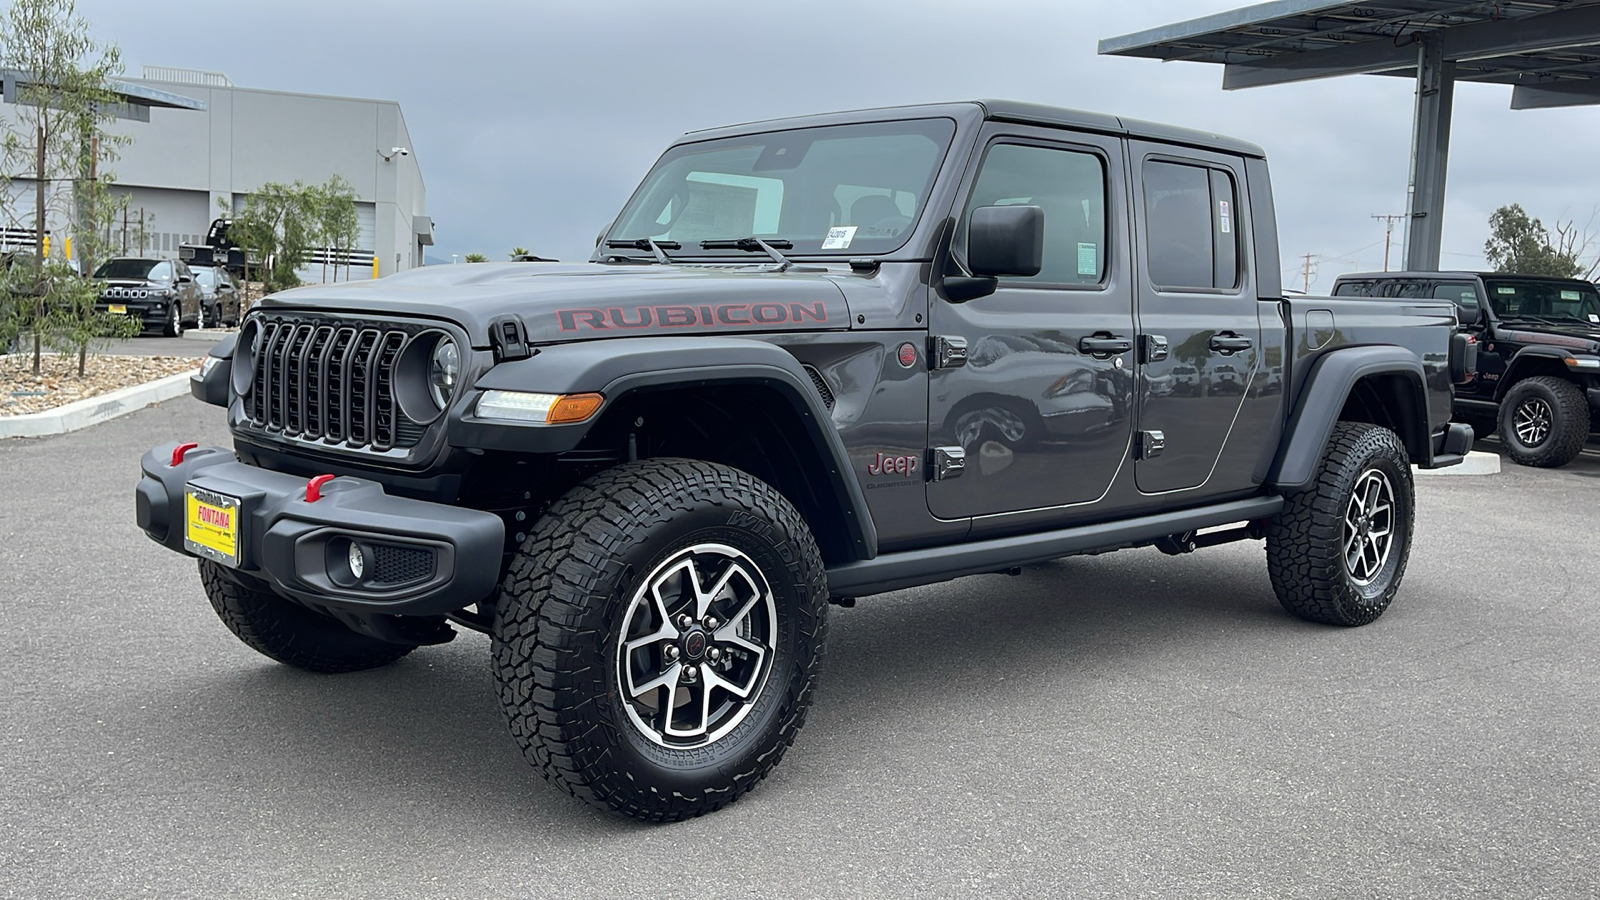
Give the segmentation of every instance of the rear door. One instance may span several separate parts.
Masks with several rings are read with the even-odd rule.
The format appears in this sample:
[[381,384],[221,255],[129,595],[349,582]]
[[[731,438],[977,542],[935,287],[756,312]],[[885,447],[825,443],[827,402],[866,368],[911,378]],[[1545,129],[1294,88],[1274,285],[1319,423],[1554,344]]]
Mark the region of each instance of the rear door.
[[1136,175],[1134,198],[1141,268],[1138,275],[1139,391],[1136,480],[1140,492],[1157,493],[1204,488],[1209,494],[1249,487],[1250,471],[1241,467],[1217,474],[1217,464],[1245,402],[1264,402],[1261,388],[1253,383],[1262,365],[1257,290],[1250,258],[1249,218],[1241,201],[1245,180],[1243,159],[1214,153],[1136,141],[1129,143],[1130,170]]
[[929,509],[939,518],[962,518],[1052,508],[1071,518],[1071,507],[1092,503],[1105,494],[1127,457],[1132,427],[1133,322],[1122,148],[1119,138],[994,122],[986,127],[977,164],[968,173],[954,213],[959,218],[952,253],[964,259],[966,225],[975,207],[998,205],[1034,205],[1045,211],[1044,267],[1035,277],[1001,279],[994,294],[957,304],[935,297],[930,304],[930,337],[965,342],[966,362],[934,369],[930,374],[929,425],[931,446],[960,446],[966,453],[963,475],[928,484]]

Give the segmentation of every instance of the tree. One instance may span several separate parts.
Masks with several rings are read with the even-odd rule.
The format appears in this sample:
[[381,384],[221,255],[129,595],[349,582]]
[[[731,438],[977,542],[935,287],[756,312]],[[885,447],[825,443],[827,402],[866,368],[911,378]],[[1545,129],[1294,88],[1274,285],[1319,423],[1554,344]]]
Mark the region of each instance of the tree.
[[247,259],[254,257],[265,289],[268,293],[299,286],[300,280],[297,271],[305,262],[316,238],[315,208],[307,186],[297,180],[292,186],[269,181],[247,196],[243,208],[230,225],[229,237],[245,251]]
[[522,247],[518,246],[513,248],[509,255],[510,259],[514,261],[521,257],[530,255],[529,251]]
[[487,262],[487,258],[484,254],[478,253],[469,253],[464,257],[464,261],[468,263],[480,263]]
[[345,179],[335,173],[326,183],[307,189],[307,204],[313,220],[318,245],[323,248],[323,280],[327,281],[327,267],[331,257],[334,264],[334,281],[338,281],[338,268],[341,262],[346,266],[346,280],[349,280],[349,251],[359,238],[359,221],[355,206],[355,190]]
[[1577,255],[1588,247],[1575,247],[1576,235],[1565,234],[1571,227],[1570,221],[1553,242],[1551,232],[1539,219],[1530,217],[1520,205],[1515,203],[1498,208],[1489,218],[1491,234],[1483,247],[1488,263],[1498,272],[1548,275],[1559,277],[1576,277],[1584,272],[1584,267],[1578,263]]
[[[99,45],[90,36],[88,23],[76,14],[73,0],[14,0],[0,21],[0,66],[19,72],[14,117],[7,119],[0,149],[0,205],[17,200],[11,188],[12,173],[24,172],[35,188],[31,216],[37,245],[31,260],[16,260],[0,298],[8,307],[0,318],[33,335],[33,373],[40,372],[42,345],[66,342],[79,350],[81,373],[89,344],[125,330],[125,324],[94,311],[94,297],[75,283],[80,274],[68,264],[66,240],[76,237],[91,261],[104,249],[100,238],[114,208],[103,189],[110,178],[100,173],[100,162],[114,157],[114,147],[127,140],[109,135],[105,129],[120,99],[110,81],[121,72],[120,52],[114,44]],[[47,222],[52,218],[66,226],[54,248],[47,248]],[[58,248],[60,265],[49,263],[46,250]],[[18,220],[14,211],[6,210],[8,220]]]

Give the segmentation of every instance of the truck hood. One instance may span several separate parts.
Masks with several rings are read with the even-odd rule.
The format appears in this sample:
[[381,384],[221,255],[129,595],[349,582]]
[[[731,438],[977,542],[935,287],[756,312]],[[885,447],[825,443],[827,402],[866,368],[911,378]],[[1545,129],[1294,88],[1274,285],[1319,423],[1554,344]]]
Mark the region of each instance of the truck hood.
[[1497,338],[1529,344],[1548,346],[1580,352],[1600,353],[1600,324],[1586,324],[1574,321],[1569,324],[1545,324],[1519,320],[1512,324],[1499,324],[1494,331]]
[[302,287],[269,295],[259,305],[265,309],[369,313],[445,319],[463,326],[475,347],[488,347],[488,322],[507,313],[521,316],[533,344],[641,335],[836,330],[849,329],[850,313],[842,291],[824,269],[773,271],[771,266],[705,266],[558,264],[519,262],[430,266],[374,280]]

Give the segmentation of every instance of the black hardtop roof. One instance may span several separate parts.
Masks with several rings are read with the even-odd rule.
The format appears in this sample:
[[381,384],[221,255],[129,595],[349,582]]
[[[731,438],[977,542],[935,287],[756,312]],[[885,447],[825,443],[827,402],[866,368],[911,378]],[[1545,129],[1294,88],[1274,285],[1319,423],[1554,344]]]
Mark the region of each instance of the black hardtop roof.
[[1256,144],[1212,133],[1091,112],[1009,100],[978,100],[873,108],[759,121],[689,132],[679,139],[681,143],[793,128],[901,118],[919,118],[945,116],[958,119],[978,117],[988,119],[1078,129],[1264,158],[1265,152]]
[[1337,276],[1336,282],[1342,280],[1367,279],[1375,280],[1388,279],[1427,279],[1450,278],[1470,278],[1475,277],[1487,279],[1571,283],[1594,287],[1593,283],[1580,278],[1570,278],[1537,274],[1460,270],[1446,271],[1399,271],[1348,273]]

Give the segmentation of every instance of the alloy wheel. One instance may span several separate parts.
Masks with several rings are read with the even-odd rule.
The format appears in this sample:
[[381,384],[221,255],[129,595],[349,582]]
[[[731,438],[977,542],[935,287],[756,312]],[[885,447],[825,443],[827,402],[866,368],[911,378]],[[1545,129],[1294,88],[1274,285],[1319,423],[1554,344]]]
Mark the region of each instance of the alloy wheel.
[[630,602],[618,636],[617,671],[619,693],[629,718],[642,735],[664,748],[691,749],[713,743],[737,727],[753,709],[768,675],[777,637],[777,610],[772,591],[757,565],[741,551],[723,544],[706,543],[685,548],[660,564],[644,579]]
[[1554,415],[1551,406],[1545,399],[1538,397],[1531,397],[1518,405],[1514,413],[1513,427],[1519,441],[1525,446],[1532,448],[1543,444],[1552,432]]
[[1343,520],[1342,537],[1343,556],[1348,573],[1354,582],[1363,586],[1373,583],[1382,571],[1393,547],[1395,519],[1395,501],[1393,487],[1386,473],[1374,468],[1363,471],[1351,492]]

